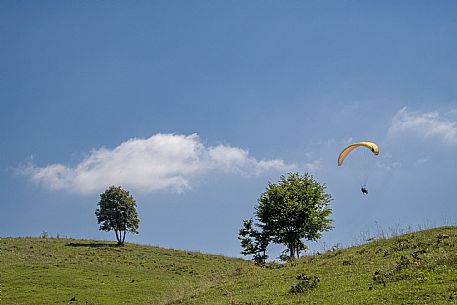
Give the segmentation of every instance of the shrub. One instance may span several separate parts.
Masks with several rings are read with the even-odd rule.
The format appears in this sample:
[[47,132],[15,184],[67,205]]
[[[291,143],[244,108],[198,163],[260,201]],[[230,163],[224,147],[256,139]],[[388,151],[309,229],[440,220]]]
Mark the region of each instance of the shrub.
[[291,285],[290,291],[293,293],[302,293],[306,290],[315,288],[319,285],[318,284],[320,281],[319,277],[315,275],[309,276],[308,277],[307,275],[303,273],[299,275],[295,278],[299,281],[296,285]]

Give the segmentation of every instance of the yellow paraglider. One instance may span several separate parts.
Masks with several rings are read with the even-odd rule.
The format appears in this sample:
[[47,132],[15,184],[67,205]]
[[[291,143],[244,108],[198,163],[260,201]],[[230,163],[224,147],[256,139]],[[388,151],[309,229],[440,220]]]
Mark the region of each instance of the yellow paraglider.
[[343,150],[340,154],[338,158],[338,166],[341,166],[344,160],[348,155],[351,152],[355,149],[359,147],[365,147],[371,150],[374,154],[374,155],[378,155],[379,151],[378,147],[375,143],[369,142],[358,142],[350,145]]

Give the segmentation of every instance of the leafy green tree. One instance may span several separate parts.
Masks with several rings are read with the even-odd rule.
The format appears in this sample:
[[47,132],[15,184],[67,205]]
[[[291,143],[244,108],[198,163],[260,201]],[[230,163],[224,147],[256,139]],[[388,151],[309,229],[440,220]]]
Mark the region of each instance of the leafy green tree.
[[136,208],[136,203],[135,201],[128,191],[126,191],[120,187],[110,186],[104,193],[100,194],[100,199],[95,214],[100,225],[100,230],[107,231],[115,230],[115,232],[118,245],[124,245],[125,236],[127,231],[138,234],[139,220]]
[[333,198],[325,192],[326,187],[315,180],[307,173],[300,175],[297,173],[289,173],[287,177],[281,176],[278,184],[270,183],[267,185],[266,190],[258,199],[258,205],[255,207],[256,225],[260,230],[253,229],[252,221],[247,228],[244,220],[244,229],[251,229],[255,234],[248,234],[251,238],[250,242],[244,242],[240,233],[243,250],[242,254],[253,254],[255,259],[255,253],[253,245],[259,244],[261,241],[259,235],[264,240],[272,241],[277,244],[282,244],[286,246],[286,252],[289,258],[298,258],[301,251],[306,250],[306,245],[302,240],[315,241],[321,237],[321,232],[332,229],[332,220],[328,218],[331,214],[331,210],[329,204]]
[[265,265],[265,262],[268,257],[267,253],[266,255],[267,248],[270,242],[270,239],[268,235],[253,228],[253,223],[252,219],[243,221],[243,228],[239,230],[239,235],[238,239],[241,241],[241,245],[244,249],[240,254],[247,255],[253,255],[253,259],[255,263],[262,266]]

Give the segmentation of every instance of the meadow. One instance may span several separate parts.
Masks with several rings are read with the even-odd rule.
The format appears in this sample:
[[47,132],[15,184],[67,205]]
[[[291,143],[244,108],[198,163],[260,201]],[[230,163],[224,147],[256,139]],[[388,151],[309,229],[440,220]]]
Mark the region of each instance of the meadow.
[[0,304],[92,304],[160,304],[365,304],[457,304],[457,227],[441,227],[388,238],[379,238],[364,244],[344,249],[334,248],[324,253],[316,253],[285,264],[269,263],[264,267],[257,266],[249,260],[127,243],[121,247],[109,242],[60,238],[0,238]]

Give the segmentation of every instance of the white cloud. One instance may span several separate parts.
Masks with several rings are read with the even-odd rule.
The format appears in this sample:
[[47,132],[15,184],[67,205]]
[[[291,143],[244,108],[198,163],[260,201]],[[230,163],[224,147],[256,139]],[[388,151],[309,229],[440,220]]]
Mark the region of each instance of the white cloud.
[[450,117],[456,117],[457,115],[457,108],[454,108],[450,110],[448,114]]
[[409,133],[413,133],[425,138],[437,138],[448,144],[457,144],[457,122],[451,121],[443,117],[437,112],[422,113],[410,112],[404,106],[394,117],[389,128],[389,135],[394,136],[400,136]]
[[418,165],[422,165],[429,162],[429,159],[425,158],[421,158],[417,160],[416,160],[415,164]]
[[313,172],[315,172],[320,170],[323,168],[323,164],[322,159],[318,159],[313,161],[305,163],[304,167],[306,171]]
[[398,169],[402,167],[402,163],[398,161],[393,160],[393,156],[389,153],[384,153],[377,158],[376,165],[378,169],[381,169],[385,171],[390,171]]
[[301,170],[312,173],[323,170],[324,169],[322,157],[317,158],[316,156],[316,152],[312,151],[307,151],[304,153],[304,157],[305,161],[301,167]]
[[32,181],[51,190],[69,190],[81,193],[91,193],[100,192],[110,185],[121,185],[126,188],[149,192],[167,189],[179,192],[192,188],[192,178],[214,172],[235,173],[245,175],[256,175],[269,170],[286,171],[292,170],[296,166],[287,164],[282,160],[258,160],[252,156],[245,149],[223,145],[212,147],[207,147],[202,143],[197,135],[156,134],[146,139],[131,139],[112,149],[100,148],[92,151],[84,160],[74,167],[70,167],[60,164],[53,164],[42,167],[36,166],[33,162],[21,168],[19,172],[29,176]]

